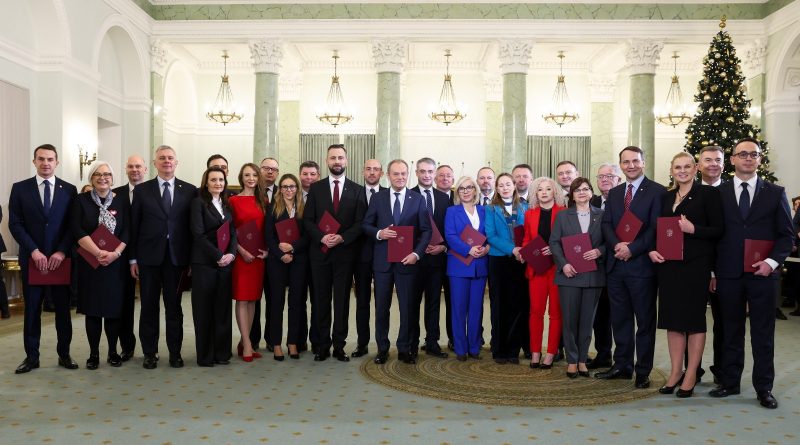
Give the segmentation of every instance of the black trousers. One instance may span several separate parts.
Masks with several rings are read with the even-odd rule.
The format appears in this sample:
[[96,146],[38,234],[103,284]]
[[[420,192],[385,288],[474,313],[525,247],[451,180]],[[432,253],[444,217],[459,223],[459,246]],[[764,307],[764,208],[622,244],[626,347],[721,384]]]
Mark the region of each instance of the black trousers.
[[41,315],[43,302],[47,297],[52,301],[55,307],[55,324],[57,336],[57,352],[59,356],[69,355],[72,336],[72,328],[70,306],[70,293],[69,286],[34,286],[28,285],[27,263],[22,263],[23,292],[25,304],[23,333],[26,356],[34,361],[39,359],[39,351],[41,332]]
[[[271,297],[269,281],[269,275],[265,268],[263,281],[264,297],[264,327],[263,329],[264,339],[267,345],[271,345],[273,344],[270,338],[270,319]],[[250,338],[253,349],[258,349],[261,338],[262,331],[261,324],[261,299],[255,301],[254,316],[252,326],[251,324]]]
[[356,317],[357,345],[366,347],[370,340],[370,314],[373,290],[372,286],[374,274],[372,261],[360,261],[355,264],[354,273],[355,288],[354,289],[356,304]]
[[91,355],[99,356],[99,345],[103,328],[104,326],[108,345],[108,354],[115,353],[119,334],[119,319],[111,318],[106,318],[86,315],[85,320],[85,327]]
[[352,285],[354,263],[350,261],[329,261],[321,262],[312,260],[312,278],[315,294],[315,318],[319,331],[318,353],[330,350],[331,346],[335,349],[344,349],[348,332],[349,302],[349,296]]
[[[607,285],[611,308],[611,320],[615,344],[614,359],[613,367],[627,373],[635,372],[637,376],[649,376],[653,366],[656,329],[656,277],[641,277],[637,270],[619,261],[607,278]],[[634,355],[636,359],[634,365]]]
[[[159,265],[139,265],[141,293],[141,302],[139,326],[140,340],[144,354],[158,354],[158,347],[160,328],[160,302],[163,292],[163,298],[166,326],[166,342],[170,354],[179,354],[181,350],[183,337],[183,314],[181,304],[181,295],[178,291],[178,283],[182,272],[186,270],[185,266],[174,266],[167,251],[164,261]],[[193,287],[198,274],[192,272]]]
[[202,264],[192,264],[193,279],[192,286],[192,311],[195,331],[196,343],[197,363],[201,365],[211,365],[216,361],[223,361],[231,359],[232,323],[231,265],[224,268]]
[[136,344],[136,337],[134,333],[134,320],[135,298],[135,291],[136,281],[129,273],[125,273],[123,288],[123,296],[121,313],[118,321],[119,343],[122,351],[134,351]]
[[[308,345],[305,344],[307,339],[312,343],[312,350],[317,343],[319,335],[314,316],[313,284],[311,278],[311,268],[310,263],[306,260],[306,272],[302,290],[302,302],[300,306],[301,311],[300,316],[298,347],[302,349]],[[310,303],[310,314],[308,307]]]
[[603,287],[600,294],[593,324],[593,330],[595,339],[594,344],[596,352],[595,361],[602,362],[611,361],[612,357],[612,329],[610,315],[610,306],[607,287]]
[[270,313],[270,338],[275,346],[282,344],[282,334],[284,307],[287,300],[287,286],[288,292],[287,344],[297,345],[301,338],[301,324],[303,313],[300,308],[305,306],[305,289],[307,261],[302,258],[295,258],[292,263],[286,264],[282,262],[268,259],[266,269],[271,278],[270,283],[271,302]]
[[490,283],[489,288],[492,325],[492,343],[493,358],[518,358],[522,345],[528,342],[527,330],[522,327],[528,326],[528,311],[524,308],[529,307],[528,288],[525,276],[525,266],[512,257],[489,256],[489,271]]
[[444,274],[445,267],[427,265],[418,269],[414,287],[413,299],[411,303],[410,322],[410,351],[416,351],[419,346],[421,334],[420,321],[422,303],[424,299],[424,322],[426,334],[425,339],[426,346],[436,349],[440,338],[440,323],[442,278]]

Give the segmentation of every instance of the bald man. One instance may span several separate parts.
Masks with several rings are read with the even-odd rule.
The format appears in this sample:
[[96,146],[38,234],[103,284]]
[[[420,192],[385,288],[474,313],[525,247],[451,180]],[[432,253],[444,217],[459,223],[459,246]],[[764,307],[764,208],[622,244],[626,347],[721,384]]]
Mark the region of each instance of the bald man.
[[[134,321],[135,289],[136,281],[131,275],[126,273],[125,278],[122,310],[119,327],[119,337],[122,361],[129,361],[133,356],[136,343],[136,338],[134,332]],[[140,155],[131,155],[126,162],[125,169],[129,184],[115,188],[112,193],[124,202],[126,214],[130,214],[130,209],[133,199],[133,192],[135,187],[145,181],[148,169],[146,163]]]

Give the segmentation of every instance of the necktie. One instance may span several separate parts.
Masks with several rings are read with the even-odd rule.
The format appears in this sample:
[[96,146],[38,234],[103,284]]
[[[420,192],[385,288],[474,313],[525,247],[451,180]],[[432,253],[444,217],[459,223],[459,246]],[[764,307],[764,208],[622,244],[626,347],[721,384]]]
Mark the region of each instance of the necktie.
[[433,215],[433,207],[431,191],[430,189],[426,190],[425,189],[426,197],[426,206],[429,213],[429,214]]
[[400,199],[400,192],[395,192],[394,195],[395,195],[395,199],[393,207],[393,211],[392,214],[394,222],[395,225],[399,225],[401,212]]
[[739,198],[739,208],[742,218],[745,220],[749,212],[750,204],[750,194],[748,190],[748,183],[742,181],[742,191]]
[[368,199],[368,205],[371,200],[372,196],[376,193],[376,190],[374,188],[370,188],[370,193]]
[[265,205],[269,205],[270,203],[270,191],[272,190],[271,187],[267,187],[264,194],[265,198]]
[[631,204],[633,192],[633,184],[628,184],[627,190],[624,199],[624,208],[626,211],[629,210]]
[[483,204],[484,206],[488,205],[489,201],[489,198],[485,196],[484,195]]
[[520,200],[522,203],[526,203],[527,205],[528,202],[526,198],[522,197],[520,197]]
[[167,214],[169,214],[172,202],[170,188],[170,183],[165,181],[163,185],[164,189],[162,196],[162,206]]
[[334,180],[333,200],[333,204],[334,212],[338,212],[338,209],[340,201],[339,180]]
[[605,210],[605,204],[606,200],[604,199],[602,199],[601,204],[601,209]]
[[45,180],[44,183],[45,186],[43,200],[43,207],[45,215],[49,215],[49,213],[51,206],[51,191],[50,184],[49,180]]

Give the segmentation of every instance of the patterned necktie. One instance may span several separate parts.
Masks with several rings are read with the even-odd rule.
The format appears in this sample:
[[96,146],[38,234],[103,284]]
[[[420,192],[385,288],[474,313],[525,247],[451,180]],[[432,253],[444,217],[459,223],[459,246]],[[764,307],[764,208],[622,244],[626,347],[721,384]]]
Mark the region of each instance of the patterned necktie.
[[426,206],[429,213],[429,214],[433,215],[433,207],[431,191],[430,189],[426,190],[425,189],[426,197]]
[[340,201],[339,180],[334,180],[333,200],[333,204],[334,212],[338,212],[338,209]]
[[746,219],[749,212],[750,204],[750,194],[748,188],[748,183],[743,181],[741,185],[742,189],[739,199],[739,208],[742,218],[742,219]]
[[489,201],[489,198],[485,196],[484,195],[483,204],[484,206],[488,205]]
[[270,203],[270,191],[272,190],[271,187],[267,187],[264,194],[265,201],[265,205],[269,205]]
[[376,190],[374,188],[370,188],[370,193],[368,199],[368,205],[371,200],[372,196],[376,193]]
[[46,216],[48,215],[51,208],[51,194],[50,181],[45,179],[44,184],[45,186],[43,200],[43,209]]
[[394,222],[395,225],[399,225],[401,212],[400,199],[400,192],[395,192],[394,195],[395,195],[395,199],[393,207],[393,211],[392,214]]
[[171,207],[172,202],[170,188],[170,182],[164,182],[163,184],[164,190],[162,194],[162,206],[167,214],[169,214]]
[[627,191],[624,198],[624,208],[626,211],[629,210],[632,201],[633,189],[633,184],[628,184]]

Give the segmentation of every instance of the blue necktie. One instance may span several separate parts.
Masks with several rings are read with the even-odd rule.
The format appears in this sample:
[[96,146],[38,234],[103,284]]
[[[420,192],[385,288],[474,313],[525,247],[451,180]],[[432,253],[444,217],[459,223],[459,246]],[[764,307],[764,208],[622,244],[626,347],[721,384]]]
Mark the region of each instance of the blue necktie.
[[429,214],[433,215],[433,207],[431,191],[430,189],[426,190],[425,189],[426,197],[426,206],[429,213]]
[[170,183],[165,181],[163,185],[164,189],[162,196],[162,205],[166,213],[169,214],[171,207],[171,195],[169,187],[170,187]]
[[739,198],[739,208],[742,218],[742,219],[746,219],[749,212],[750,204],[750,195],[748,189],[748,182],[742,182],[742,191]]
[[394,195],[395,195],[395,199],[393,207],[393,211],[392,214],[394,222],[395,225],[399,225],[401,212],[401,207],[399,199],[400,199],[400,192],[395,192]]
[[51,208],[51,191],[50,184],[49,180],[45,180],[44,183],[45,186],[43,198],[43,209],[46,216],[48,215]]

